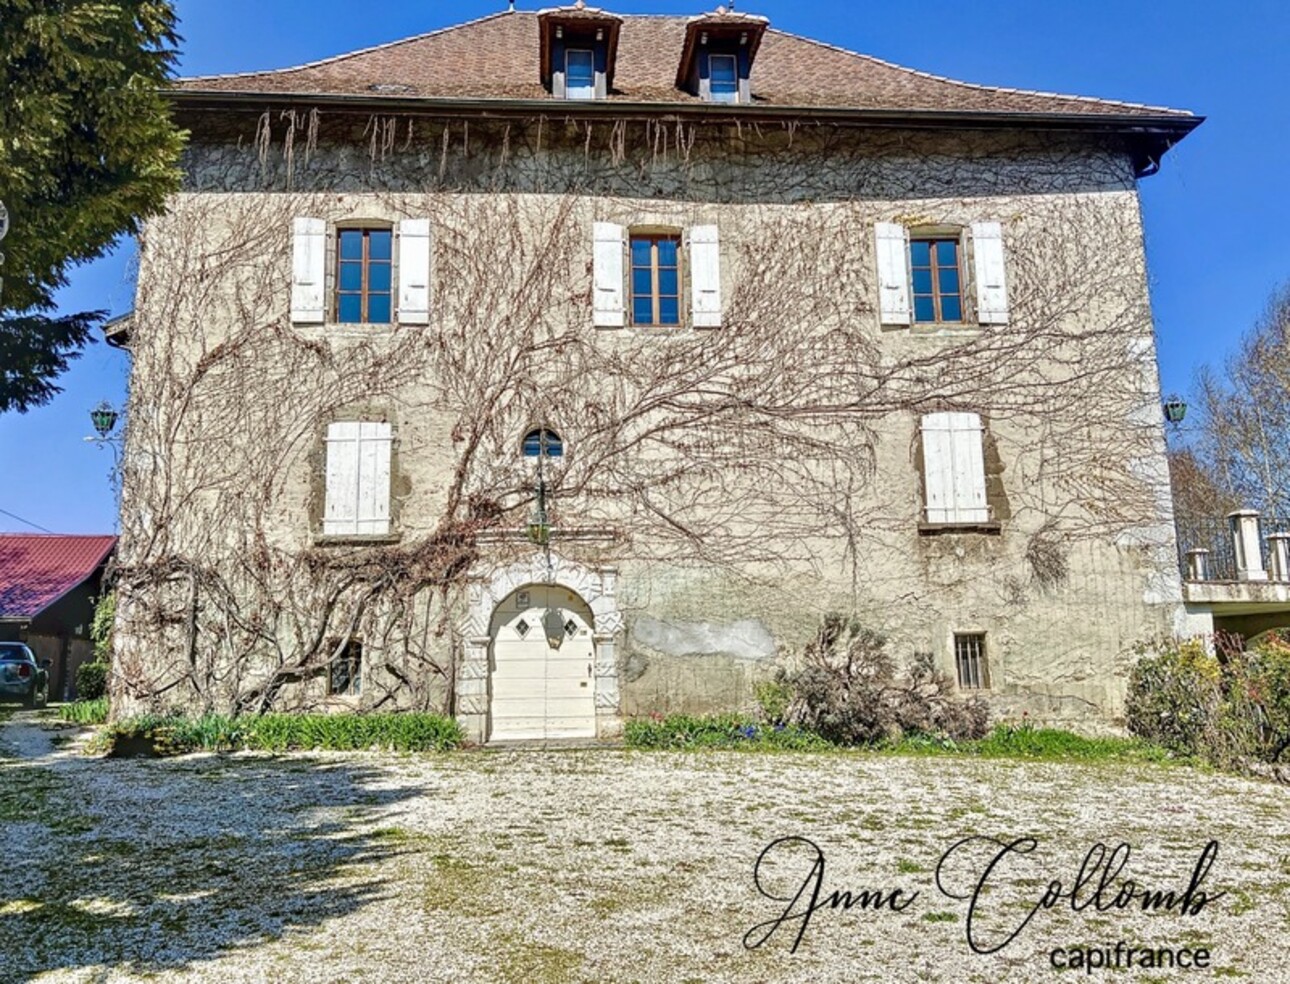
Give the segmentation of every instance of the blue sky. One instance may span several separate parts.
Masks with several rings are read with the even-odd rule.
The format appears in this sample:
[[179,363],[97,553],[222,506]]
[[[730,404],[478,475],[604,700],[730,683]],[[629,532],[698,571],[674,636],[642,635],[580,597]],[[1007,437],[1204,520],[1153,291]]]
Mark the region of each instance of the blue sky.
[[[1196,366],[1221,360],[1262,310],[1270,293],[1290,277],[1290,203],[1285,180],[1290,153],[1290,19],[1284,0],[1172,0],[1151,4],[1106,0],[907,0],[899,4],[787,0],[740,0],[739,10],[767,15],[774,26],[920,69],[973,82],[1105,97],[1194,110],[1209,119],[1166,158],[1162,172],[1141,184],[1163,388],[1186,395]],[[203,74],[284,67],[457,23],[506,8],[505,1],[388,0],[358,5],[351,0],[177,0],[183,43],[182,73]],[[113,455],[82,440],[91,431],[87,411],[101,399],[123,404],[129,358],[99,342],[90,348],[63,379],[65,390],[45,409],[0,416],[0,455],[9,479],[0,488],[0,530],[31,530],[6,511],[57,532],[95,532],[115,529],[114,502],[107,478]],[[76,270],[59,303],[68,311],[101,308],[120,314],[131,306],[133,248],[126,242],[113,256]],[[694,14],[716,2],[600,2],[616,12]],[[520,10],[546,5],[521,1]]]

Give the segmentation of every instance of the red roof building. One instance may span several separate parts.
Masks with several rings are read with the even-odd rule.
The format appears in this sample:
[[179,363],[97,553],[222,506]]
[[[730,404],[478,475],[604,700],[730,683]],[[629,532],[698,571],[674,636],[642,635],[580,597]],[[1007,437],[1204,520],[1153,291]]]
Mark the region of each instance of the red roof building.
[[89,629],[104,570],[118,538],[110,535],[0,534],[0,640],[26,641],[38,658],[50,660],[50,699],[69,698],[76,667],[93,655]]

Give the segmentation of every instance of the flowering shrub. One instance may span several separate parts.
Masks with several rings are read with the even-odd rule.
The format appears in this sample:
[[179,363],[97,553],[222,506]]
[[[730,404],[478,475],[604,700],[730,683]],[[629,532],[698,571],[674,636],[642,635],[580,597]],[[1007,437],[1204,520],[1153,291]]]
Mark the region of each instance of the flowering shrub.
[[1126,704],[1126,724],[1131,732],[1181,754],[1199,754],[1214,738],[1209,733],[1216,723],[1218,710],[1222,700],[1221,667],[1216,657],[1209,654],[1202,640],[1193,639],[1160,645],[1155,653],[1140,656],[1131,673]]
[[1290,645],[1280,633],[1273,632],[1248,645],[1221,646],[1219,655],[1210,654],[1201,639],[1164,643],[1139,659],[1131,674],[1126,705],[1126,724],[1136,734],[1180,753],[1203,756],[1218,765],[1229,766],[1252,760],[1274,763],[1290,759]]

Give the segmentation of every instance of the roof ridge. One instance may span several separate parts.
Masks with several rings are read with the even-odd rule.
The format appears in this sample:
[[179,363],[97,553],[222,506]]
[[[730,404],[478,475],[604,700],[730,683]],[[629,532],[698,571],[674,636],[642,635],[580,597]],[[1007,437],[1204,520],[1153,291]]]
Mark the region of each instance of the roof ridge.
[[1066,99],[1102,105],[1160,112],[1172,115],[1194,116],[1193,111],[1155,105],[1049,91],[988,85],[969,82],[913,68],[817,39],[771,27],[768,32],[808,43],[872,62],[880,65],[916,76],[973,90]]
[[288,67],[206,75],[182,76],[175,78],[173,82],[189,82],[280,74],[313,68],[346,60],[350,58],[423,40],[438,35],[483,23],[494,19],[516,15],[537,16],[531,12],[526,11],[504,10],[470,20],[399,39]]

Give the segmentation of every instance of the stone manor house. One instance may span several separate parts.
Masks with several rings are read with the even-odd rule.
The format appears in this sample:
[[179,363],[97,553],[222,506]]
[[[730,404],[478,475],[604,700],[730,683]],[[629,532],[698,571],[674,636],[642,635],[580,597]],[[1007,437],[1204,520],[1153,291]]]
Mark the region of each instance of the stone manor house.
[[1185,111],[957,82],[774,29],[764,17],[722,9],[689,17],[621,15],[579,4],[532,12],[512,11],[291,69],[178,80],[170,93],[178,122],[190,132],[183,189],[142,235],[136,310],[112,335],[133,354],[119,559],[117,707],[448,710],[479,740],[613,736],[631,715],[746,709],[758,682],[799,653],[829,611],[849,613],[887,636],[893,657],[930,659],[967,694],[986,693],[996,712],[1105,725],[1118,717],[1135,644],[1191,629],[1178,574],[1137,185],[1201,119]]

